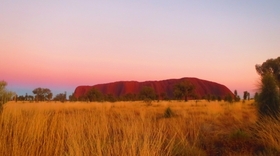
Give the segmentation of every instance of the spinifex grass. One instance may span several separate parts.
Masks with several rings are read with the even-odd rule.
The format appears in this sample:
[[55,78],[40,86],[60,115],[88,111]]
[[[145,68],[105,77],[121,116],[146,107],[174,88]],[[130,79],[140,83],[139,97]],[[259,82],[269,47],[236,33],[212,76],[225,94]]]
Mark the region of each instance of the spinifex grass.
[[[257,121],[256,111],[252,101],[245,103],[235,103],[231,104],[223,102],[211,102],[201,101],[197,103],[194,101],[185,102],[169,101],[162,101],[160,102],[154,102],[148,106],[143,102],[90,103],[83,103],[79,102],[69,103],[41,102],[37,103],[21,102],[10,102],[6,104],[3,112],[0,117],[0,155],[69,155],[73,156],[80,155],[140,155],[233,155],[278,154],[280,150],[280,145],[279,140],[271,138],[276,137],[280,138],[279,133],[279,127],[271,118],[264,121]],[[173,113],[168,119],[165,115],[167,109]]]

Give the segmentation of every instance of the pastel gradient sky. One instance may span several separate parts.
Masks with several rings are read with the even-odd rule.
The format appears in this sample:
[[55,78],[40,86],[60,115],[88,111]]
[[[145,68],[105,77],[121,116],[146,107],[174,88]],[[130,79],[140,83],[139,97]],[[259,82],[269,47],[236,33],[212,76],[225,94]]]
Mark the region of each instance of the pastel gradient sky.
[[172,78],[195,77],[220,83],[225,85],[231,90],[236,90],[241,94],[246,90],[254,94],[259,77],[255,70],[255,64],[260,64],[270,58],[277,58],[280,54],[280,1],[238,0],[230,1],[226,0],[168,1],[164,0],[146,1],[82,1],[64,0],[58,1],[12,0],[10,1],[1,1],[0,10],[0,80],[8,81],[8,89],[16,92],[20,95],[31,94],[33,89],[37,87],[46,87],[51,89],[55,94],[67,91],[68,95],[74,92],[75,87],[79,85],[91,85],[122,80],[134,80],[138,81],[153,80],[160,80]]

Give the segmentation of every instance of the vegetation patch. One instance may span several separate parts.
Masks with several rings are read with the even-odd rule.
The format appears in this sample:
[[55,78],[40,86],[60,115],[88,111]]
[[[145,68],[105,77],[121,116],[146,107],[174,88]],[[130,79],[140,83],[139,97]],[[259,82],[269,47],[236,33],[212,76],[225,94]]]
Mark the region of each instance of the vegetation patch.
[[170,118],[175,116],[175,114],[171,108],[169,107],[165,109],[164,113],[163,117],[164,115],[164,118]]

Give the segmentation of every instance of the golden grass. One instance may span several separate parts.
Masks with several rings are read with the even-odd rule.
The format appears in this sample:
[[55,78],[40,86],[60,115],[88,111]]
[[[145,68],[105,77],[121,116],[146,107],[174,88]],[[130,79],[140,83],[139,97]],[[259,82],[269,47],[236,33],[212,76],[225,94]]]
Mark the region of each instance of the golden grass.
[[[160,102],[154,102],[149,106],[143,102],[90,103],[74,102],[73,103],[47,102],[32,103],[26,102],[10,102],[5,105],[4,110],[0,116],[0,155],[19,155],[23,156],[36,155],[59,155],[68,155],[72,156],[83,155],[113,155],[120,156],[127,155],[131,156],[178,155],[276,155],[280,154],[280,126],[276,120],[270,119],[257,120],[256,109],[252,101],[249,101],[231,104],[224,102],[191,101],[187,102],[169,101],[162,101]],[[168,106],[176,116],[168,118],[163,115]]]

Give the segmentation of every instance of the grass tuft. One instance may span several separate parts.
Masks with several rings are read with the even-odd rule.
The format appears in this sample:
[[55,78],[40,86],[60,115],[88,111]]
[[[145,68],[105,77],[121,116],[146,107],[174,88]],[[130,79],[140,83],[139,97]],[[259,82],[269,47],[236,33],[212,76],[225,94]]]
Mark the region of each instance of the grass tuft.
[[167,109],[166,107],[166,110],[164,112],[164,117],[166,118],[170,118],[175,116],[175,114],[169,106]]

